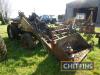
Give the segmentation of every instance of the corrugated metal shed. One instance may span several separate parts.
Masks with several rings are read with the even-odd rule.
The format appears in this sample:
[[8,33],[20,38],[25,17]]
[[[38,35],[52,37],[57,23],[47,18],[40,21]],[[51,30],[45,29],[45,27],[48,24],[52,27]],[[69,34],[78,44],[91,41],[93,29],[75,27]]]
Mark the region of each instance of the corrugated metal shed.
[[86,8],[97,7],[98,8],[96,20],[96,23],[100,23],[100,0],[78,0],[74,1],[66,5],[65,19],[66,20],[71,18],[75,16],[73,16],[74,12],[75,7],[76,8],[80,9],[78,8]]
[[84,7],[89,7],[98,6],[100,4],[100,0],[77,0],[75,1],[66,5],[69,7],[75,7],[79,8]]

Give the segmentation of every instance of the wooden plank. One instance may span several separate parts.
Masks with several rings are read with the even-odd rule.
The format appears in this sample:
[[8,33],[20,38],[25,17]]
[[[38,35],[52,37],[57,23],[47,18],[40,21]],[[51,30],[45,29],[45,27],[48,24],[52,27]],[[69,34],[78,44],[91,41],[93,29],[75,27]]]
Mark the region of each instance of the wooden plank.
[[77,53],[72,54],[74,55],[74,62],[81,62],[86,56],[90,51],[89,49],[85,49],[87,50],[83,50]]

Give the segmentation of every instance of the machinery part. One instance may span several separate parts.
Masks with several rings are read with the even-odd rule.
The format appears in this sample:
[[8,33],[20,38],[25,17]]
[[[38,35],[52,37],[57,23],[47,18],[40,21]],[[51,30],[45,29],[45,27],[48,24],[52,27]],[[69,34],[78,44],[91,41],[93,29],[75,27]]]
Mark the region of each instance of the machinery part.
[[100,45],[100,37],[98,40],[98,44]]
[[96,33],[96,38],[98,38],[98,43],[100,46],[100,33]]
[[6,59],[7,59],[7,51],[6,46],[3,39],[2,39],[0,35],[0,61],[2,61]]
[[14,26],[8,25],[7,29],[8,37],[11,39],[18,39],[19,38],[18,33],[18,29]]
[[[58,30],[59,26],[57,29],[53,30],[47,29],[49,28],[45,25],[40,23],[42,22],[38,20],[40,19],[35,18],[37,19],[31,21],[29,22],[33,22],[33,24],[31,23],[32,25],[36,25],[37,26],[32,26],[34,30],[35,29],[38,28],[35,34],[33,31],[33,34],[37,35],[35,36],[40,35],[44,36],[44,37],[42,37],[38,36],[39,39],[43,41],[44,48],[49,50],[51,52],[60,60],[73,60],[69,58],[68,52],[70,52],[70,50],[68,50],[66,49],[67,45],[65,47],[64,44],[69,43],[70,43],[71,47],[72,47],[73,51],[77,51],[77,53],[81,51],[86,50],[87,53],[84,54],[84,57],[82,54],[81,59],[77,60],[80,61],[84,58],[89,51],[90,50],[87,50],[91,48],[89,44],[79,35],[81,34],[77,34],[76,31],[71,30],[73,29],[70,30],[70,28],[68,29],[65,27],[64,26],[59,29]],[[49,40],[49,43],[48,40],[46,40],[47,38],[48,37]],[[45,26],[42,30],[41,26],[42,27]],[[46,38],[45,36],[48,36]],[[75,32],[76,34],[74,34]],[[67,52],[65,51],[67,50]]]
[[[58,47],[62,48],[64,50],[68,51],[67,47],[70,43],[70,47],[71,46],[73,50],[79,51],[84,50],[90,47],[91,47],[91,46],[87,44],[87,42],[77,33],[73,33],[75,34],[71,34],[67,37],[63,39],[59,40],[58,41],[57,43]],[[77,44],[76,45],[76,43],[77,43]]]
[[21,42],[23,47],[26,48],[34,48],[38,43],[39,42],[35,39],[37,38],[32,37],[31,34],[27,33],[25,33],[21,35]]
[[87,34],[95,33],[95,26],[94,25],[92,26],[87,25],[85,26],[81,26],[80,30],[78,30],[82,33],[89,33]]
[[[24,14],[20,12],[19,15],[20,18],[21,16],[20,20],[20,24],[17,24],[21,26],[18,26],[23,33],[21,33],[21,41],[23,46],[25,47],[32,48],[36,46],[37,44],[37,40],[42,41],[42,43],[45,49],[47,49],[55,55],[59,60],[64,61],[62,60],[67,61],[69,61],[74,60],[74,56],[73,58],[68,58],[71,56],[73,55],[71,54],[74,54],[69,52],[76,51],[77,51],[78,54],[81,51],[85,50],[87,52],[83,54],[85,55],[83,56],[82,54],[81,58],[79,58],[78,62],[80,62],[83,58],[84,60],[84,58],[90,50],[91,47],[89,45],[81,36],[80,34],[73,34],[77,32],[75,31],[74,31],[71,29],[64,26],[62,28],[62,26],[57,28],[53,30],[50,30],[48,26],[44,23],[40,21],[40,20],[36,14],[33,14],[33,17],[30,17],[29,19],[25,17],[25,15]],[[68,42],[71,47],[69,49],[65,48],[68,46],[67,44]],[[76,61],[75,59],[74,63]],[[12,25],[14,25],[13,23]],[[80,57],[79,55],[78,57]]]

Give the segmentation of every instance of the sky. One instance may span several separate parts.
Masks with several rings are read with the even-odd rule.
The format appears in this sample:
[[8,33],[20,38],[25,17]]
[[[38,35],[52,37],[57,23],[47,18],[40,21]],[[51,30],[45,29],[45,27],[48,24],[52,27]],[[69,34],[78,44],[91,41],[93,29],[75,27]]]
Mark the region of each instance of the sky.
[[76,0],[10,0],[11,13],[10,16],[11,18],[15,18],[18,14],[18,12],[19,10],[25,13],[26,16],[30,15],[33,11],[34,12],[38,14],[39,15],[45,15],[43,14],[52,15],[56,15],[56,16],[61,14],[65,14],[65,12],[66,4],[71,2]]

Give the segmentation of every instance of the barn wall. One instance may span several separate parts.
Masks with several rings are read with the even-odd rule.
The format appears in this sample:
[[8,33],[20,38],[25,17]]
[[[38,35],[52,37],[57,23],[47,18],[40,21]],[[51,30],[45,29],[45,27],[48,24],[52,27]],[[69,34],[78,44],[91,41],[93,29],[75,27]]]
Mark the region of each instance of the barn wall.
[[73,8],[69,7],[66,8],[65,16],[65,20],[69,19],[73,17]]
[[[66,20],[67,20],[73,17],[74,8],[83,8],[94,7],[98,7],[98,10],[96,23],[100,23],[100,0],[86,0],[86,2],[82,3],[80,3],[76,1],[73,2],[66,5],[65,19]],[[90,3],[90,1],[91,1],[91,2]]]
[[99,24],[100,24],[100,5],[98,8],[97,18],[96,23]]

